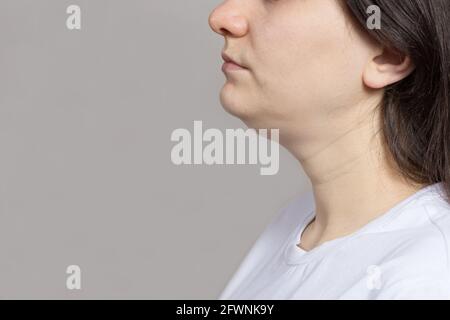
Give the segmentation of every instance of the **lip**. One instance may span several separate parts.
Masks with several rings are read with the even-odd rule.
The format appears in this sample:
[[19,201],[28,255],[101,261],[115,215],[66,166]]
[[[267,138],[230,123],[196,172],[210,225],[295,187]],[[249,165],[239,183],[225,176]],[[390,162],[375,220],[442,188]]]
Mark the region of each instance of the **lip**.
[[247,68],[237,62],[224,52],[222,52],[222,57],[224,61],[224,63],[222,67],[222,71],[226,72],[227,71],[233,71],[246,70]]

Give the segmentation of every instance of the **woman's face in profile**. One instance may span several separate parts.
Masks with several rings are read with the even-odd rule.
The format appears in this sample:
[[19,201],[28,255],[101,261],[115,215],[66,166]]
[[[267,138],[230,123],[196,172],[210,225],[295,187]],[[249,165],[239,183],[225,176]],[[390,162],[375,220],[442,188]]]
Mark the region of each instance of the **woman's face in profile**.
[[347,111],[346,106],[354,105],[365,98],[362,74],[374,48],[369,37],[356,27],[345,11],[343,3],[338,0],[226,0],[210,14],[209,22],[212,29],[223,36],[225,40],[224,53],[246,69],[224,71],[227,79],[220,96],[221,102],[227,111],[243,120],[249,127],[260,128],[279,128],[288,133],[290,124],[292,129],[308,131],[309,126],[320,124],[327,125],[330,112],[335,111],[341,115]]

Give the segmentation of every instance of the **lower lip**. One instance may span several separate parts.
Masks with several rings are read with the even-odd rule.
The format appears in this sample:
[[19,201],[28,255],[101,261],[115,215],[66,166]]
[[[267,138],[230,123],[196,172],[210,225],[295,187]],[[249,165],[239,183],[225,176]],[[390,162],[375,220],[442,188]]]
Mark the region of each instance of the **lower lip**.
[[243,67],[232,62],[225,62],[222,66],[222,70],[223,72],[232,71],[246,70],[247,69]]

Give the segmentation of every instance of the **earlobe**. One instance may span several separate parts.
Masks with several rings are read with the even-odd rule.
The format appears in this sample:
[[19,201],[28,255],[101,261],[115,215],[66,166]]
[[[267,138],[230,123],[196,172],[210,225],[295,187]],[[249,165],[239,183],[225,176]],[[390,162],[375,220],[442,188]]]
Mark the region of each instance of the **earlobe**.
[[410,57],[390,50],[385,49],[382,54],[375,56],[368,62],[363,73],[363,81],[366,86],[373,89],[380,89],[400,81],[407,77],[415,70],[415,66]]

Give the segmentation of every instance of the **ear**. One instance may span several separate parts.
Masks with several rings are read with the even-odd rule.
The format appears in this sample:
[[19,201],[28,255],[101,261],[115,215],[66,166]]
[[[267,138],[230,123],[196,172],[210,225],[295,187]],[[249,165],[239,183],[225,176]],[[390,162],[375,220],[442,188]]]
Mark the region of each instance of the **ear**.
[[364,84],[370,88],[375,89],[380,89],[397,82],[409,76],[414,70],[415,66],[409,56],[397,52],[387,48],[383,48],[382,52],[379,53],[369,60],[364,70],[363,79]]

